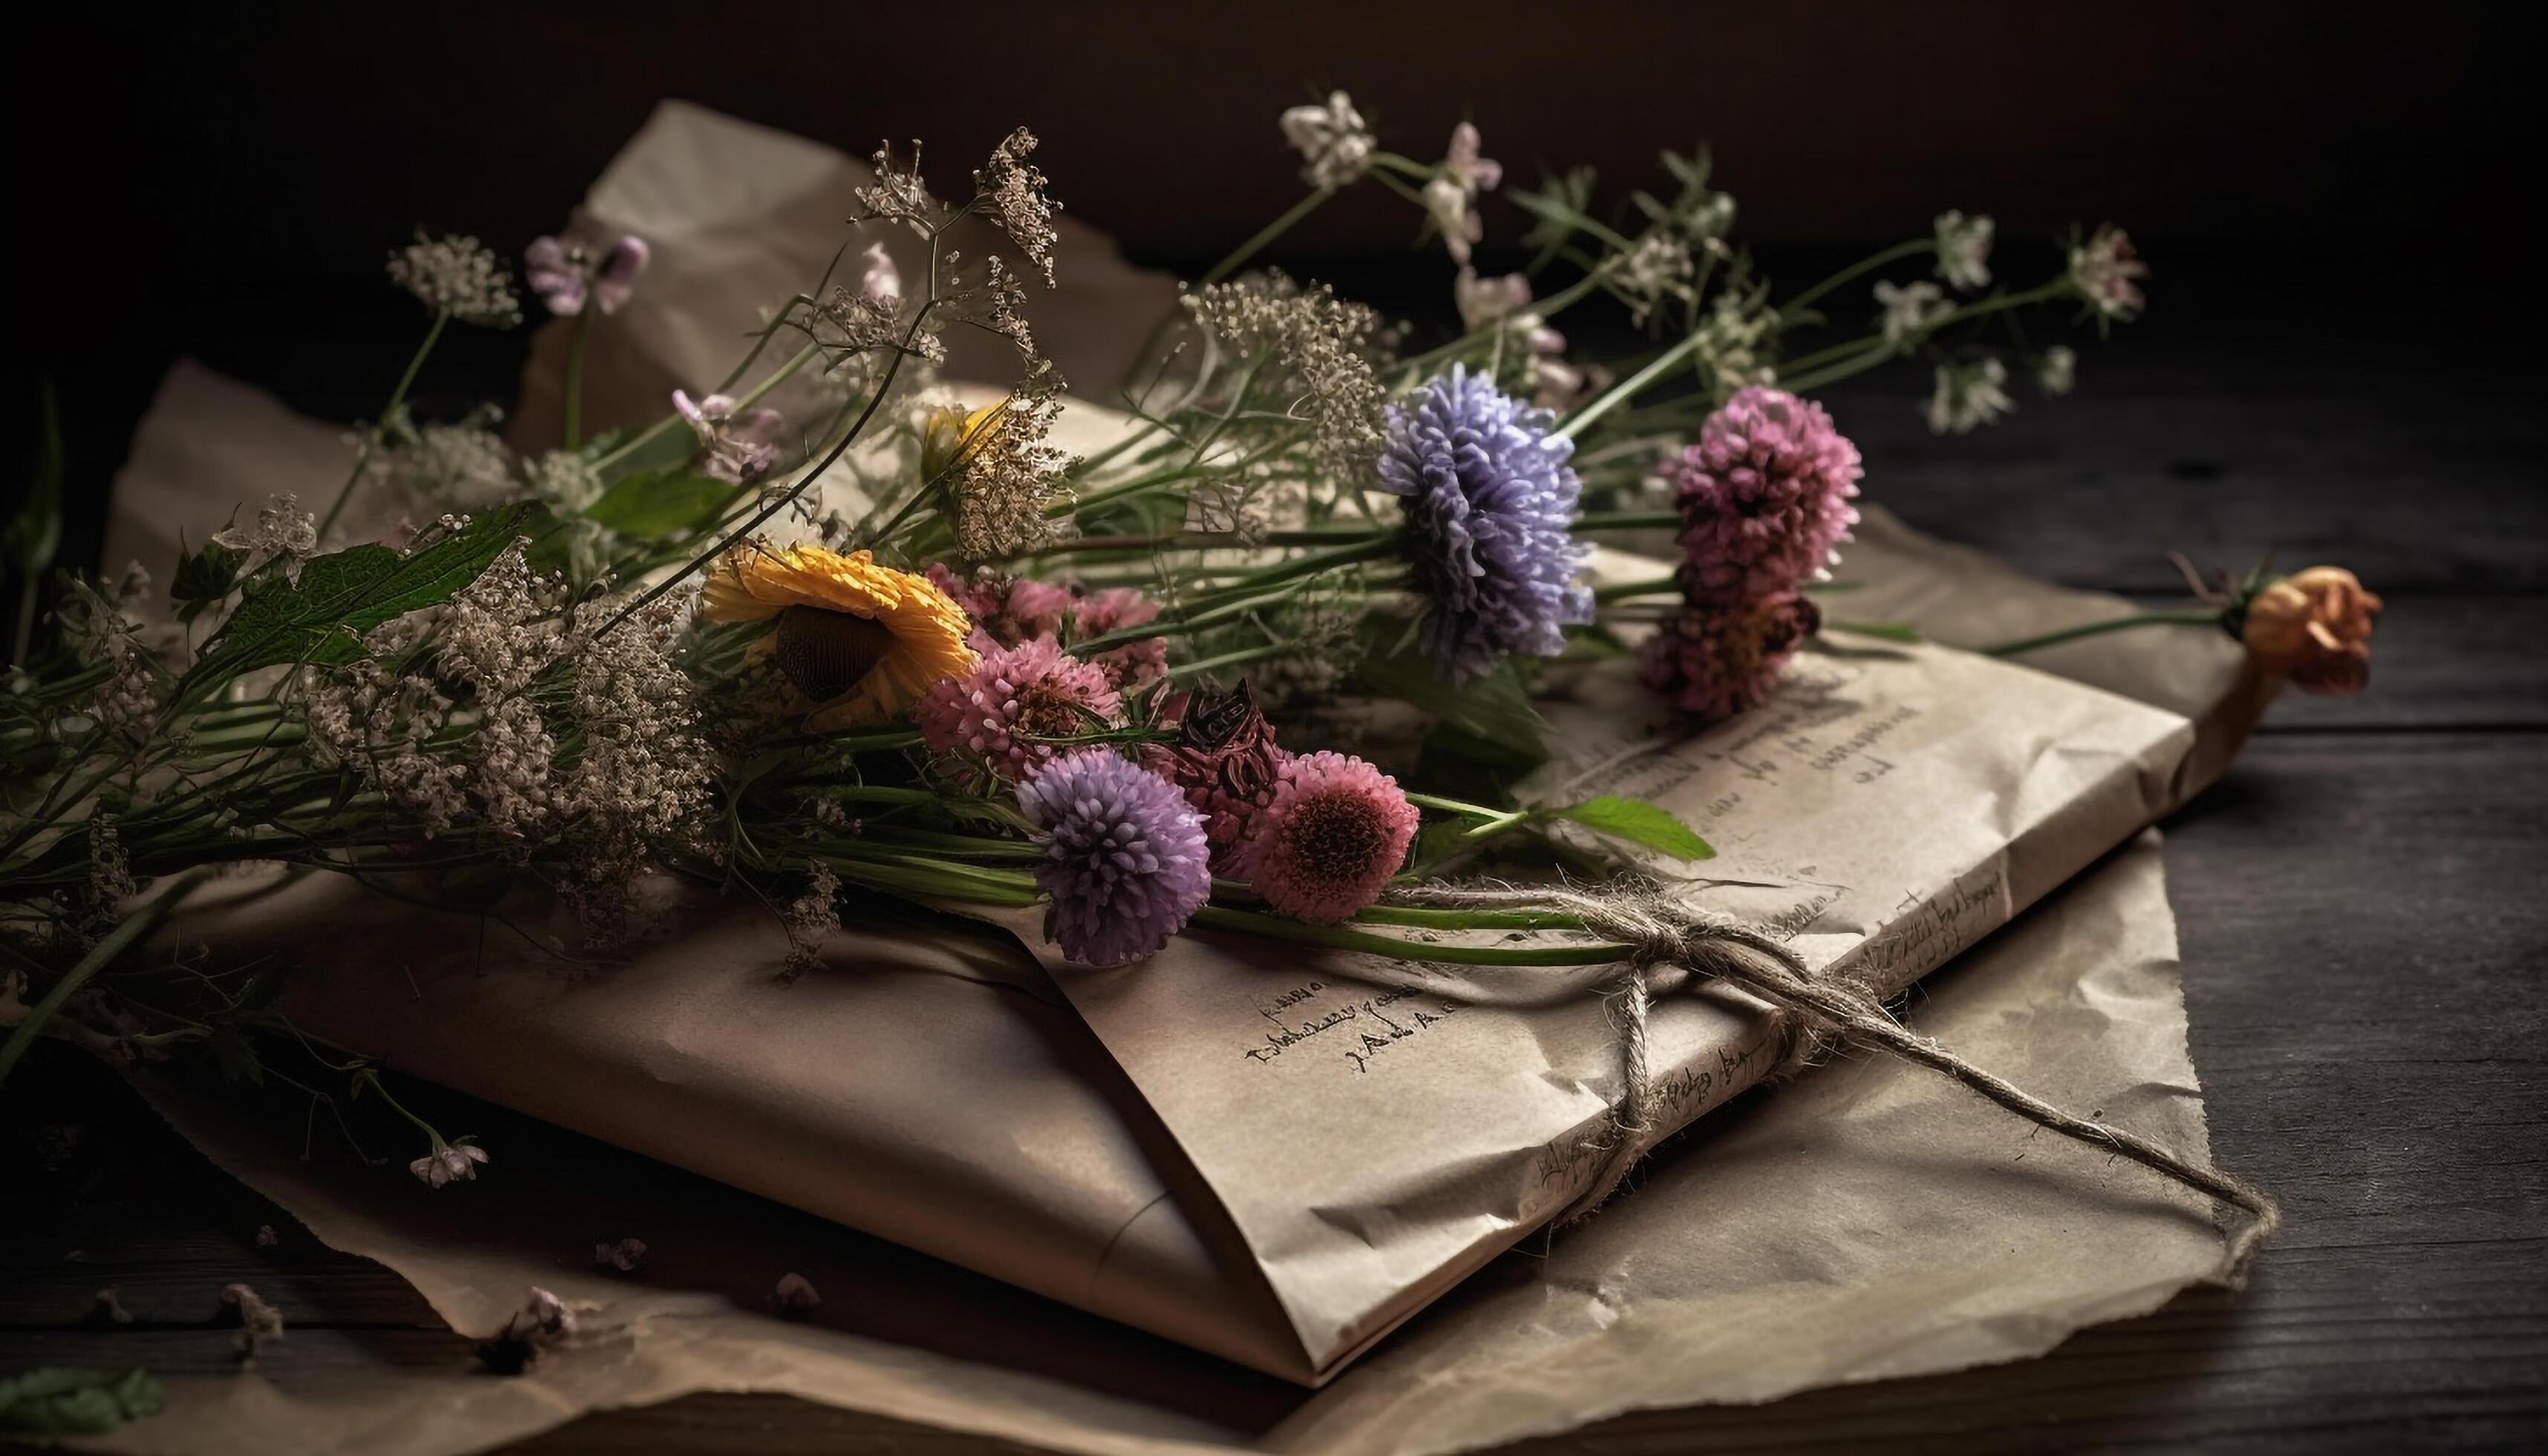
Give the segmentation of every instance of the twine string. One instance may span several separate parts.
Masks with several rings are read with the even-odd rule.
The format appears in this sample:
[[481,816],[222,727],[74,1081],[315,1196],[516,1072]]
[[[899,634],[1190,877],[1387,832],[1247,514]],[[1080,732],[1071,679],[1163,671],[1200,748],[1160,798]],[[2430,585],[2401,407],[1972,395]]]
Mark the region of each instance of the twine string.
[[1788,1013],[1790,1044],[1780,1057],[1778,1076],[1800,1069],[1833,1044],[1883,1051],[1935,1071],[2039,1127],[2113,1154],[2240,1211],[2246,1218],[2230,1232],[2223,1279],[2233,1287],[2242,1283],[2254,1252],[2280,1224],[2279,1207],[2263,1190],[2210,1163],[2195,1161],[2139,1134],[2069,1113],[1902,1026],[1868,988],[1843,979],[1816,977],[1789,947],[1752,928],[1682,907],[1657,888],[1592,893],[1566,887],[1467,886],[1413,889],[1401,898],[1448,908],[1539,907],[1573,914],[1588,933],[1624,946],[1625,967],[1601,988],[1608,1018],[1616,1034],[1622,1086],[1602,1138],[1607,1154],[1599,1173],[1560,1222],[1576,1224],[1601,1208],[1619,1189],[1657,1123],[1649,1029],[1653,1000],[1674,972],[1684,987],[1716,982],[1738,987]]

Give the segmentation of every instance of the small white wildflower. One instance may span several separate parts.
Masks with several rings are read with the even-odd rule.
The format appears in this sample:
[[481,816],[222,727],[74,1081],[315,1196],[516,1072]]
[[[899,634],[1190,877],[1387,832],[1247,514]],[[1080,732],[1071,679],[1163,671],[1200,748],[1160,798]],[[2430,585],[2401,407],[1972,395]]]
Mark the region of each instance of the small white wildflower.
[[260,507],[253,527],[241,527],[234,523],[210,537],[214,543],[246,555],[238,574],[243,577],[272,562],[280,562],[286,579],[297,588],[304,564],[318,546],[316,515],[299,509],[297,495],[281,494],[270,497],[267,505]]
[[2138,315],[2146,302],[2136,280],[2148,276],[2148,266],[2139,260],[2128,235],[2120,228],[2105,224],[2084,242],[2070,248],[2068,263],[2068,282],[2103,318],[2127,320]]
[[957,555],[968,562],[996,561],[1029,551],[1050,542],[1053,526],[1044,507],[1063,486],[1063,476],[1076,459],[1048,442],[1062,407],[1050,378],[1027,384],[981,434],[965,437],[961,472],[956,477],[955,533]]
[[805,892],[789,904],[781,920],[789,944],[782,974],[789,981],[822,965],[822,952],[827,942],[842,929],[837,897],[841,881],[829,863],[817,860],[811,866]]
[[1185,298],[1185,305],[1203,326],[1241,352],[1268,355],[1285,373],[1284,383],[1303,399],[1292,411],[1311,420],[1310,454],[1321,474],[1331,480],[1359,480],[1383,448],[1383,393],[1373,361],[1379,317],[1365,306],[1339,300],[1329,285],[1306,289],[1280,273],[1206,286]]
[[1631,308],[1633,321],[1642,326],[1667,298],[1695,299],[1690,282],[1696,267],[1687,242],[1667,228],[1656,228],[1641,235],[1627,252],[1613,255],[1610,261],[1615,286]]
[[1938,216],[1934,221],[1938,276],[1958,290],[1969,291],[1986,286],[1991,279],[1988,264],[1995,225],[1989,216],[1966,217],[1958,211],[1952,210]]
[[2058,397],[2070,394],[2075,384],[2077,356],[2073,350],[2064,345],[2054,345],[2048,348],[2036,362],[2036,381],[2040,390],[2047,396]]
[[1698,353],[1715,379],[1716,393],[1721,397],[1746,386],[1774,384],[1777,372],[1767,356],[1777,334],[1777,314],[1769,307],[1767,284],[1742,285],[1731,281],[1715,297],[1698,330]]
[[1973,363],[1942,364],[1935,373],[1935,391],[1927,406],[1927,420],[1934,433],[1966,433],[2014,410],[2015,403],[2005,391],[2006,367],[1997,357],[1985,357]]
[[1368,170],[1375,145],[1375,137],[1345,91],[1332,91],[1325,104],[1291,107],[1281,114],[1279,125],[1286,141],[1305,156],[1304,179],[1319,189],[1337,189],[1355,182]]
[[903,298],[903,287],[899,271],[881,240],[871,242],[862,255],[865,261],[860,291],[863,296],[873,303],[888,310],[896,308]]
[[1899,349],[1926,332],[1952,311],[1938,285],[1924,280],[1901,286],[1883,280],[1873,286],[1873,293],[1882,311],[1881,331],[1887,345]]
[[1440,232],[1453,260],[1465,267],[1469,263],[1474,245],[1483,238],[1483,222],[1473,206],[1480,195],[1501,185],[1502,164],[1481,155],[1482,140],[1474,125],[1464,121],[1454,128],[1439,173],[1422,189],[1427,214]]
[[1016,129],[996,146],[984,168],[975,171],[976,192],[989,200],[989,217],[1043,275],[1047,287],[1055,286],[1054,253],[1058,240],[1051,219],[1061,206],[1048,195],[1046,176],[1025,159],[1040,145],[1038,136],[1024,127]]
[[467,323],[493,327],[509,327],[522,321],[519,306],[509,274],[496,254],[473,236],[455,236],[433,239],[419,231],[415,242],[392,253],[388,267],[391,280],[416,297],[429,310]]
[[573,513],[585,511],[599,499],[606,487],[596,468],[579,452],[560,450],[546,453],[525,467],[524,484],[528,494],[560,512]]
[[1453,283],[1455,304],[1465,328],[1474,332],[1497,320],[1520,314],[1532,301],[1532,290],[1526,275],[1513,273],[1492,278],[1481,278],[1473,268],[1464,265]]
[[489,1153],[475,1143],[439,1144],[426,1155],[409,1164],[410,1173],[437,1190],[454,1180],[475,1180],[477,1166],[490,1161]]
[[947,208],[930,193],[920,173],[922,144],[915,138],[908,164],[897,162],[889,145],[881,144],[871,159],[876,182],[853,190],[864,214],[863,221],[898,221],[924,236],[946,218]]

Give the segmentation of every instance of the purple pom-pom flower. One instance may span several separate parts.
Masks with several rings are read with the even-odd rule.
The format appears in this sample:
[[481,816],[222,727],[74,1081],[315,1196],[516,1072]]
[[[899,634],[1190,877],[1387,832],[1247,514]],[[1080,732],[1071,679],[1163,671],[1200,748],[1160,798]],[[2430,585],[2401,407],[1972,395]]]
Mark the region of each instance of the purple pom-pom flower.
[[1175,784],[1106,749],[1087,749],[1051,762],[1017,789],[1018,803],[1037,833],[1045,855],[1035,879],[1052,901],[1046,931],[1073,961],[1105,967],[1156,953],[1183,926],[1210,895],[1209,850],[1202,820]]
[[1429,600],[1420,642],[1446,675],[1464,683],[1486,674],[1507,655],[1556,656],[1564,647],[1563,627],[1592,620],[1592,591],[1576,579],[1588,552],[1569,534],[1582,487],[1570,463],[1573,441],[1549,434],[1554,415],[1502,395],[1489,379],[1456,365],[1388,412],[1388,442],[1377,466],[1381,484],[1405,500],[1405,546],[1415,590]]
[[1860,453],[1819,406],[1778,390],[1755,386],[1741,389],[1703,422],[1699,437],[1667,468],[1677,485],[1684,563],[1679,572],[1685,597],[1693,602],[1745,608],[1818,579],[1861,516],[1853,504],[1863,473]]

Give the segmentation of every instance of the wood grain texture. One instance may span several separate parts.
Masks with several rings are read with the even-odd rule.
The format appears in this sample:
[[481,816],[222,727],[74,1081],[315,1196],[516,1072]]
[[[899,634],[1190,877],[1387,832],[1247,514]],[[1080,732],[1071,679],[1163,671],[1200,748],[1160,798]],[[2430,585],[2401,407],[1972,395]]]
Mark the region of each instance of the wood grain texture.
[[[2082,399],[2030,405],[1999,430],[1940,442],[1918,425],[1915,387],[1898,379],[1840,392],[1833,406],[1869,454],[1870,492],[1915,523],[2071,584],[2157,596],[2175,585],[2163,549],[2238,566],[2265,552],[2351,565],[2387,596],[2373,691],[2357,699],[2286,701],[2226,780],[2175,817],[2165,850],[2184,950],[2194,1056],[2206,1084],[2218,1156],[2282,1196],[2289,1220],[2246,1292],[2193,1291],[2152,1316],[2082,1331],[2047,1357],[2021,1364],[1808,1394],[1762,1408],[1643,1412],[1515,1450],[1555,1453],[2179,1448],[2267,1452],[2520,1447],[2548,1441],[2548,1012],[2538,989],[2548,955],[2548,499],[2537,372],[2427,372],[2388,350],[2244,341],[2232,330],[2134,339],[2086,356]],[[284,1308],[294,1331],[270,1378],[345,1364],[447,1364],[466,1352],[409,1288],[373,1264],[318,1248],[289,1219],[214,1170],[97,1069],[48,1047],[0,1112],[0,1371],[42,1362],[221,1369],[230,1336],[213,1321],[219,1286],[244,1277]],[[655,1410],[589,1416],[518,1449],[536,1452],[931,1452],[993,1449],[976,1440],[777,1398],[699,1396]],[[94,1291],[115,1284],[134,1324],[98,1322]]]

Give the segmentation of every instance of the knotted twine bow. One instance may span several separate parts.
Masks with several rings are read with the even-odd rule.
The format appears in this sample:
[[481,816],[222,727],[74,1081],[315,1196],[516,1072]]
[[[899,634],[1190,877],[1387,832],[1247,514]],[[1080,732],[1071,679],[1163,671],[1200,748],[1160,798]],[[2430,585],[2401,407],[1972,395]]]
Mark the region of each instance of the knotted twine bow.
[[2264,1191],[2213,1165],[2195,1162],[2137,1133],[2067,1113],[1903,1027],[1866,987],[1813,976],[1791,948],[1753,929],[1685,909],[1657,889],[1593,894],[1565,887],[1442,886],[1409,890],[1401,900],[1453,908],[1532,908],[1572,915],[1589,934],[1622,944],[1627,967],[1602,989],[1618,1039],[1623,1090],[1608,1112],[1607,1154],[1601,1173],[1562,1220],[1575,1223],[1598,1209],[1618,1189],[1657,1123],[1657,1095],[1649,1060],[1649,1012],[1662,977],[1679,971],[1684,985],[1732,984],[1788,1013],[1792,1041],[1780,1063],[1780,1075],[1804,1066],[1828,1044],[1871,1047],[1933,1069],[2040,1127],[2136,1162],[2179,1184],[2243,1211],[2247,1221],[2230,1235],[2224,1279],[2238,1287],[2255,1250],[2279,1227],[2279,1207]]

